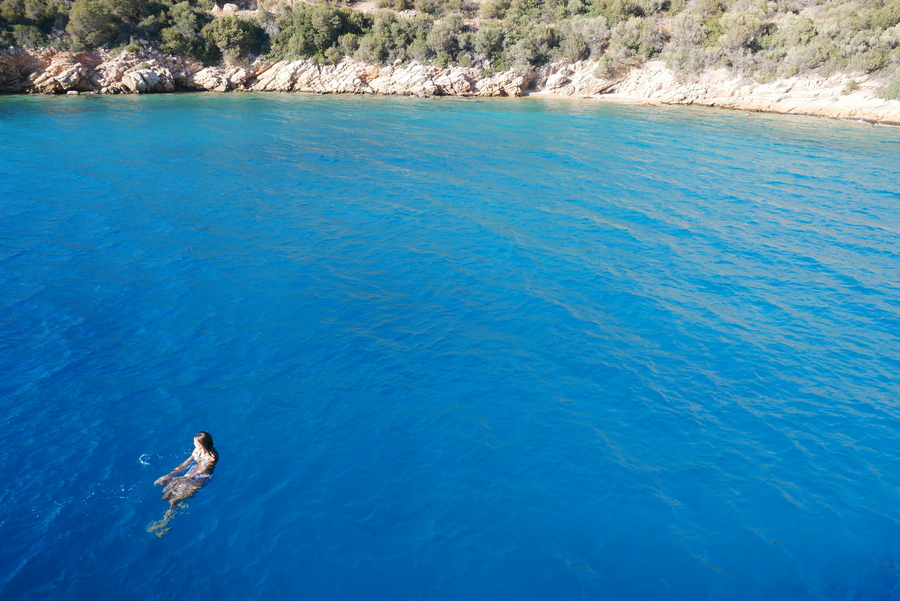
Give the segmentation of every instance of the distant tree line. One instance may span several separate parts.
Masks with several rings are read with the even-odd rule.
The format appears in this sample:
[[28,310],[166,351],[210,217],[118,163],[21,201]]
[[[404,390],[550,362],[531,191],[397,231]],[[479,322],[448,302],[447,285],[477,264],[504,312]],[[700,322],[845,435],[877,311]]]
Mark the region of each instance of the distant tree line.
[[89,50],[104,47],[116,50],[129,47],[134,50],[147,46],[153,46],[172,54],[191,57],[210,63],[219,62],[223,57],[232,58],[262,52],[267,44],[267,37],[257,22],[232,16],[214,19],[210,11],[214,5],[210,0],[76,0],[0,0],[0,40],[5,46],[14,45],[31,48],[47,47],[70,50]]
[[599,59],[599,75],[610,76],[653,58],[664,58],[678,72],[696,72],[712,67],[729,67],[763,81],[813,70],[826,74],[838,71],[900,72],[900,0],[484,0],[479,4],[471,0],[379,0],[380,10],[365,15],[343,0],[322,0],[316,3],[264,0],[253,19],[230,15],[214,17],[210,0],[0,0],[0,41],[5,45],[81,49],[155,46],[169,53],[193,57],[209,63],[266,53],[271,59],[309,57],[322,63],[334,63],[347,56],[373,63],[417,61],[439,65],[475,65],[494,70],[534,68],[553,60]]

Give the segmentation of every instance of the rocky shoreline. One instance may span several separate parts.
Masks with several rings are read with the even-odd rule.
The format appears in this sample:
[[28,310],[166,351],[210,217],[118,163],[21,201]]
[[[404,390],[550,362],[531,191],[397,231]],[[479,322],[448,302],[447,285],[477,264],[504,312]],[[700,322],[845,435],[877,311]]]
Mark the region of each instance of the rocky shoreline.
[[346,58],[335,65],[319,65],[310,60],[272,62],[264,59],[224,66],[205,67],[201,63],[152,51],[124,52],[114,57],[102,51],[77,53],[13,48],[0,51],[0,93],[75,94],[139,94],[181,91],[250,92],[288,92],[436,96],[514,97],[531,94],[635,101],[656,104],[690,104],[731,109],[856,120],[887,125],[900,125],[900,101],[879,99],[876,93],[886,83],[862,74],[838,74],[827,78],[811,75],[760,83],[723,69],[681,78],[661,61],[651,61],[614,80],[596,76],[597,62],[585,61],[572,64],[554,63],[526,73],[512,71],[490,74],[474,67],[437,67],[419,64],[370,65]]

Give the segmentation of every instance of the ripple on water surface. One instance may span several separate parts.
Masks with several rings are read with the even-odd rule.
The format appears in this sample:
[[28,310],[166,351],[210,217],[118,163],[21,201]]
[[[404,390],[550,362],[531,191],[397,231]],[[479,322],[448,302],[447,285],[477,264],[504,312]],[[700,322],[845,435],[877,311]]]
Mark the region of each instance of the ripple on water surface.
[[[899,578],[897,473],[900,189],[896,183],[898,130],[853,124],[689,109],[597,105],[591,102],[437,100],[200,94],[125,98],[0,98],[0,476],[0,595],[5,599],[182,598],[584,599],[881,599],[895,597]],[[199,429],[212,431],[222,457],[214,480],[190,501],[159,540],[144,530],[166,507],[152,481],[182,461]]]

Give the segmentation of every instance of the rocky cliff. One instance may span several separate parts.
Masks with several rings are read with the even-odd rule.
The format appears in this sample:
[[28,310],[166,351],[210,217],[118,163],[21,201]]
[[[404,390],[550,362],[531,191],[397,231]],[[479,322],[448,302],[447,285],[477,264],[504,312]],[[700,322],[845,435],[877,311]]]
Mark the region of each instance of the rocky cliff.
[[104,52],[82,53],[44,51],[32,52],[21,49],[0,50],[0,92],[53,94],[91,92],[106,94],[184,91],[261,91],[437,96],[443,95],[488,96],[520,96],[534,78],[534,73],[519,74],[511,71],[489,76],[479,69],[454,67],[444,69],[418,64],[374,66],[347,59],[336,65],[319,65],[309,60],[271,62],[261,58],[251,62],[227,66],[205,67],[200,63],[155,52],[123,53],[113,58]]
[[721,70],[680,78],[660,61],[649,62],[621,77],[611,79],[597,76],[597,63],[588,61],[571,64],[555,63],[529,73],[505,72],[490,74],[476,68],[453,67],[441,68],[418,64],[370,65],[347,59],[335,65],[319,65],[309,60],[271,62],[263,59],[227,66],[205,67],[200,63],[155,52],[125,53],[112,57],[104,52],[80,53],[12,49],[0,51],[0,92],[57,94],[68,93],[136,94],[179,91],[255,91],[440,96],[519,96],[532,93],[668,104],[693,104],[734,109],[861,120],[876,123],[900,125],[900,102],[880,99],[875,94],[885,84],[863,75],[838,74],[827,78],[811,75],[761,83]]

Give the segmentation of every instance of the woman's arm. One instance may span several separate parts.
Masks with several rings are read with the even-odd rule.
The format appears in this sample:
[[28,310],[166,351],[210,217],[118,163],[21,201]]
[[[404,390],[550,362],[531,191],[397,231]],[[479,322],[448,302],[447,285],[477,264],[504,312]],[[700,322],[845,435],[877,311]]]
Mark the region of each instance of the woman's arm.
[[163,485],[167,483],[175,477],[175,475],[185,470],[193,459],[193,453],[180,465],[168,474],[157,479],[154,483],[156,485]]

